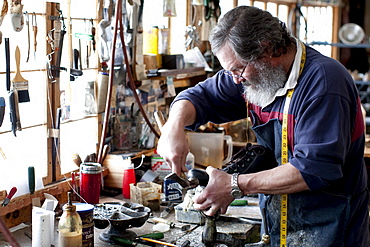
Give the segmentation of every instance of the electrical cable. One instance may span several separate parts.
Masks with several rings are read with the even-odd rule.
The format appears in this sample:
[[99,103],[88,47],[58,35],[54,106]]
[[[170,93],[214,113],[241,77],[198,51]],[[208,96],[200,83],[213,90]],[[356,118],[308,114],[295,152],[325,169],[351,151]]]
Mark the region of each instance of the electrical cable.
[[[126,70],[128,75],[129,84],[133,92],[135,99],[137,102],[140,110],[144,119],[156,137],[159,138],[160,136],[151,123],[147,116],[138,96],[136,91],[136,87],[134,82],[130,64],[129,64],[127,52],[124,40],[124,32],[123,28],[122,15],[122,0],[117,0],[116,4],[115,19],[115,23],[113,35],[110,65],[112,71],[114,67],[114,59],[115,55],[118,32],[118,27],[120,32],[120,36],[124,58],[126,66]],[[102,162],[102,156],[103,148],[105,141],[108,123],[109,117],[110,106],[110,102],[112,94],[113,78],[113,72],[109,73],[109,78],[108,91],[105,112],[105,116],[104,121],[101,138],[99,145],[98,156],[97,162],[100,163]]]

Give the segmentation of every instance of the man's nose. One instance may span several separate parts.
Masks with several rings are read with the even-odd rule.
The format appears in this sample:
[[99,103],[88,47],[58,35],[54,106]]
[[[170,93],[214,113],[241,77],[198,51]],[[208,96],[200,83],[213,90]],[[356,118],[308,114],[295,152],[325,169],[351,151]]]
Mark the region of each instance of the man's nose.
[[243,82],[244,81],[246,80],[243,78],[233,76],[233,80],[235,84],[239,84]]

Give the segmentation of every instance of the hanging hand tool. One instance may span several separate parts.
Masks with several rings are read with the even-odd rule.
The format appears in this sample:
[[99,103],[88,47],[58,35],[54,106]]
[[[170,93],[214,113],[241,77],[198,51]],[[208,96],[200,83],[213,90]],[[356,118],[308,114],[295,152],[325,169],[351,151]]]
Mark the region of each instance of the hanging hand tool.
[[25,13],[26,24],[27,30],[27,38],[28,44],[27,57],[26,62],[30,61],[29,60],[30,50],[30,35],[29,20],[29,15],[27,11]]
[[96,48],[96,39],[95,41],[96,28],[94,27],[94,23],[93,19],[89,20],[91,21],[91,29],[92,41],[92,45],[93,51],[95,54]]
[[36,58],[37,42],[37,34],[38,30],[36,16],[35,12],[33,12],[32,15],[32,21],[33,33],[34,49],[34,59]]
[[0,97],[0,128],[2,125],[5,113],[5,99],[2,97]]
[[62,111],[61,112],[61,108],[57,108],[56,113],[56,118],[54,122],[55,123],[54,126],[53,130],[54,130],[52,138],[52,180],[53,182],[56,181],[56,175],[58,156],[59,137],[60,124]]
[[30,194],[33,194],[35,191],[35,171],[33,166],[29,166],[28,169],[28,180],[29,190]]
[[21,131],[21,126],[19,116],[18,99],[18,95],[17,90],[15,90],[11,89],[10,70],[10,61],[9,38],[5,38],[5,45],[6,65],[6,86],[7,90],[9,93],[9,107],[11,126],[12,131],[14,135],[15,136],[16,136],[16,132],[17,130]]
[[18,46],[16,46],[15,54],[16,68],[16,72],[15,76],[12,81],[12,86],[14,91],[15,89],[18,93],[18,97],[19,103],[27,102],[31,101],[30,100],[28,89],[28,80],[24,79],[21,75],[20,68],[20,50]]
[[3,3],[2,9],[0,15],[0,25],[1,27],[4,18],[8,11],[8,1],[6,0],[4,0]]
[[13,187],[10,191],[6,198],[4,200],[2,204],[2,207],[5,207],[7,204],[8,206],[8,204],[14,195],[17,191],[17,188],[15,187]]
[[16,136],[16,132],[17,130],[20,131],[22,130],[21,127],[19,116],[18,100],[18,96],[17,91],[15,91],[11,90],[9,93],[10,116],[11,124],[12,122],[11,128],[14,135],[15,136]]

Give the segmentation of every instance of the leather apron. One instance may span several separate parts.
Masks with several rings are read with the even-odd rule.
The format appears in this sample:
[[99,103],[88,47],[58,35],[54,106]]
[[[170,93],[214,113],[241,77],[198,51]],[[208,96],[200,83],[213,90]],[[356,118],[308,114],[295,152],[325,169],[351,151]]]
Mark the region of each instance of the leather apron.
[[[350,212],[350,204],[351,196],[347,195],[342,195],[338,193],[326,192],[321,189],[316,191],[305,191],[288,195],[288,215],[287,246],[305,246],[309,247],[318,246],[326,247],[331,246],[345,246],[346,233],[348,225]],[[282,127],[281,122],[277,119],[272,119],[264,124],[252,127],[256,135],[258,144],[262,145],[275,151],[275,158],[281,166],[281,137]],[[260,207],[266,209],[266,217],[270,238],[271,246],[280,246],[280,213],[281,195],[264,195],[260,194]],[[256,114],[252,111],[250,111],[253,123],[258,123]],[[293,154],[289,150],[289,158]],[[264,225],[260,228],[264,231]]]

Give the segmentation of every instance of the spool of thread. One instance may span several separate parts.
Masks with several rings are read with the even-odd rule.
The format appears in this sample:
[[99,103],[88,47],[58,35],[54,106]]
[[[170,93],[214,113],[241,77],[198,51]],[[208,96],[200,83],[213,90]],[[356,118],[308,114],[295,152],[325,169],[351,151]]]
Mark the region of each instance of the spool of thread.
[[[50,247],[52,243],[51,235],[54,234],[54,225],[51,229],[51,217],[50,213],[45,210],[39,209],[34,209],[32,212],[32,247]],[[54,224],[54,220],[53,223]]]
[[74,203],[75,206],[76,204],[76,210],[80,216],[80,217],[82,221],[82,247],[94,247],[94,227],[93,214],[94,206],[90,204],[82,203]]
[[122,193],[124,197],[124,198],[129,199],[131,198],[130,193],[130,184],[136,184],[136,177],[134,167],[135,166],[131,163],[130,163],[126,165],[124,169],[124,173],[122,187]]

